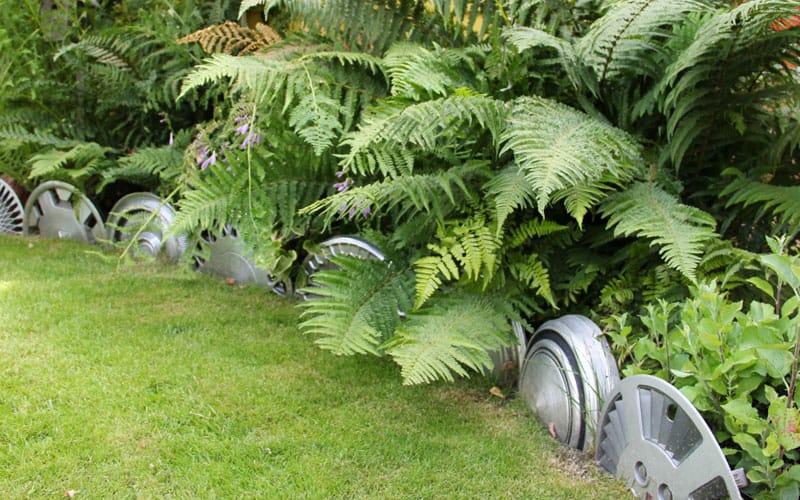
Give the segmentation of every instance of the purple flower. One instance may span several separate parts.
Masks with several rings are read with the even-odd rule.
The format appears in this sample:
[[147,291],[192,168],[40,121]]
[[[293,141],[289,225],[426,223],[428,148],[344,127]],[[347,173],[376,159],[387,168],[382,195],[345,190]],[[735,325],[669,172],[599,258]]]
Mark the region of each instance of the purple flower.
[[371,213],[371,207],[369,204],[367,207],[363,209],[361,213],[364,218],[367,218]]
[[251,131],[245,138],[240,146],[240,150],[244,150],[250,145],[256,146],[260,144],[262,138],[261,134],[254,133]]
[[235,123],[240,123],[244,121],[249,120],[249,115],[250,114],[246,113],[242,116],[238,116],[234,118]]
[[342,169],[341,171],[337,171],[335,174],[337,178],[341,178],[345,173]]
[[334,183],[333,186],[337,191],[337,192],[342,193],[348,190],[351,182],[349,178],[347,178],[343,181],[338,183]]
[[247,122],[242,125],[236,129],[237,134],[242,135],[244,135],[248,133],[249,127],[250,124]]
[[211,155],[204,161],[201,163],[200,168],[201,170],[205,170],[208,166],[213,165],[216,163],[216,152],[212,151]]
[[207,159],[209,155],[209,150],[207,146],[203,145],[197,148],[197,156],[196,163],[199,165],[205,162]]

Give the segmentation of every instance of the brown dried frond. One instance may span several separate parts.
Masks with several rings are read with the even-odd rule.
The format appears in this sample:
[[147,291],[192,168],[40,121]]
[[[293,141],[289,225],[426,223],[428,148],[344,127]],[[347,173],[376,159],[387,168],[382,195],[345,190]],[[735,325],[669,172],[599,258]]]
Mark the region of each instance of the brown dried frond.
[[233,55],[243,55],[257,51],[282,40],[280,36],[274,29],[263,23],[257,24],[254,30],[231,21],[227,21],[223,24],[210,26],[178,39],[177,42],[183,44],[197,42],[206,53],[223,53]]

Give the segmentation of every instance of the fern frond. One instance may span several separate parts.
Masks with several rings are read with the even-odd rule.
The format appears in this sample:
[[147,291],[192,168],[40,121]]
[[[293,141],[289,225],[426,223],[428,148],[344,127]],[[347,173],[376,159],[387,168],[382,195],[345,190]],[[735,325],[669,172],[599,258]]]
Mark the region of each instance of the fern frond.
[[702,12],[709,8],[707,4],[699,0],[628,0],[614,3],[607,13],[599,19],[592,23],[591,28],[579,42],[578,49],[581,59],[594,68],[601,86],[604,81],[622,73],[641,74],[653,76],[660,74],[662,68],[650,67],[646,64],[650,59],[643,54],[661,51],[670,26],[681,23],[690,12]]
[[[782,34],[773,30],[773,24],[779,19],[788,19],[796,15],[797,3],[791,0],[751,0],[741,3],[730,10],[707,18],[695,35],[692,44],[684,50],[670,66],[666,73],[669,82],[674,85],[681,73],[696,66],[704,71],[708,68],[703,63],[709,62],[709,58],[718,58],[728,51],[736,49],[731,44],[743,47],[764,36],[773,36],[777,39],[784,38]],[[721,52],[720,45],[726,45]],[[735,36],[731,36],[736,32],[740,32]]]
[[634,291],[631,284],[622,276],[608,278],[600,292],[600,305],[608,310],[617,311],[623,310],[634,300]]
[[209,84],[225,80],[231,80],[237,88],[263,88],[263,85],[259,86],[259,82],[267,82],[277,86],[275,80],[285,80],[285,63],[253,57],[237,57],[225,54],[214,54],[200,65],[194,68],[190,74],[184,79],[178,99],[183,98],[191,91]]
[[469,371],[480,372],[491,368],[492,362],[488,352],[499,348],[507,343],[510,335],[510,323],[499,307],[484,296],[461,294],[454,294],[429,301],[423,309],[411,314],[397,328],[396,335],[385,344],[385,350],[401,367],[401,374],[405,385],[429,383],[438,380],[453,381],[455,376],[469,376]]
[[521,261],[515,261],[510,264],[508,269],[511,275],[520,283],[530,289],[535,290],[536,294],[546,300],[549,305],[554,309],[558,309],[551,287],[550,273],[541,258],[536,254],[529,254],[525,260]]
[[122,157],[117,161],[118,165],[102,172],[104,180],[99,189],[110,183],[120,180],[126,180],[141,184],[150,183],[157,179],[164,185],[174,187],[174,183],[182,172],[184,153],[178,146],[164,146],[162,147],[154,147],[142,148],[131,154]]
[[342,131],[343,126],[339,119],[340,103],[325,95],[320,95],[316,93],[310,93],[304,97],[300,101],[292,110],[289,117],[289,125],[295,129],[297,134],[313,147],[314,151],[318,156],[331,147]]
[[314,281],[321,286],[312,288],[315,298],[301,304],[304,310],[300,327],[305,333],[315,335],[317,345],[338,355],[367,354],[382,355],[382,344],[393,335],[400,320],[398,312],[408,310],[411,302],[411,274],[408,270],[389,265],[382,261],[340,256],[333,259],[340,269],[319,271],[314,276]]
[[[394,43],[419,34],[417,28],[424,15],[425,7],[422,2],[411,0],[378,0],[374,2],[365,2],[358,0],[294,0],[281,2],[290,14],[294,22],[301,25],[306,32],[322,35],[348,50],[356,50],[373,54],[381,54]],[[278,2],[270,2],[270,6]]]
[[700,261],[706,244],[718,237],[714,230],[716,223],[714,218],[701,210],[681,203],[674,197],[654,184],[639,182],[622,192],[610,196],[600,207],[600,213],[608,219],[607,226],[613,228],[615,236],[640,236],[651,240],[651,245],[659,246],[659,253],[669,266],[679,271],[692,282],[696,281],[695,271]]
[[624,132],[565,105],[541,98],[523,97],[515,101],[502,138],[504,152],[512,151],[520,171],[535,193],[538,211],[541,215],[554,197],[569,198],[572,202],[568,208],[569,213],[580,222],[585,211],[598,201],[597,190],[604,191],[629,179],[642,165],[639,145]]
[[484,95],[456,95],[406,106],[390,102],[375,110],[363,118],[358,131],[347,134],[341,144],[350,149],[342,156],[340,163],[343,169],[361,175],[373,174],[377,169],[390,176],[399,174],[391,166],[383,163],[383,156],[377,153],[382,151],[381,144],[388,143],[394,147],[401,146],[418,148],[423,151],[432,152],[440,139],[454,136],[454,132],[462,127],[475,125],[490,132],[493,139],[497,137],[505,118],[505,109],[502,102],[485,96]]
[[497,223],[498,231],[501,231],[506,220],[514,211],[532,206],[535,201],[535,192],[530,183],[528,183],[520,169],[513,164],[494,175],[484,186],[486,194],[492,198],[495,209],[495,216]]
[[280,0],[241,0],[237,18],[241,18],[245,15],[247,11],[256,7],[263,5],[265,12],[269,10],[270,7],[280,3]]
[[417,44],[399,43],[392,46],[383,57],[383,65],[391,80],[391,95],[407,97],[413,100],[427,99],[446,96],[456,89],[473,86],[467,73],[463,68],[474,68],[475,63],[469,55],[471,53],[457,48],[449,48],[445,50],[437,46],[432,50]]
[[57,173],[65,173],[74,179],[79,179],[95,173],[99,170],[99,167],[105,164],[107,154],[113,151],[113,149],[92,142],[79,144],[66,151],[54,149],[34,155],[29,161],[31,165],[30,178],[39,178],[51,176]]
[[222,24],[209,26],[177,39],[178,44],[198,43],[207,54],[222,53],[232,55],[244,55],[258,51],[282,40],[279,34],[270,27],[264,24],[259,24],[255,30],[230,21],[226,21]]
[[428,4],[432,5],[438,18],[438,22],[449,36],[451,44],[459,44],[472,43],[484,39],[491,27],[491,21],[497,9],[496,3],[490,2],[477,2],[469,0],[431,0]]
[[30,130],[19,124],[15,123],[12,123],[0,126],[0,139],[14,140],[26,143],[30,143],[42,146],[51,146],[59,148],[70,147],[77,145],[79,141],[59,137],[50,132],[36,128]]
[[582,61],[579,57],[573,44],[564,39],[541,30],[522,26],[514,26],[503,30],[503,37],[521,52],[532,48],[543,47],[555,50],[558,55],[557,61],[565,71],[575,89],[580,90],[584,88],[588,89],[593,95],[597,95],[596,81],[587,72]]
[[537,239],[547,237],[569,230],[569,226],[563,225],[555,222],[537,218],[530,218],[520,225],[512,228],[509,235],[506,239],[505,243],[510,248],[518,248],[533,239]]
[[101,64],[109,65],[124,71],[131,71],[131,66],[124,56],[130,50],[131,42],[127,41],[120,37],[87,37],[79,42],[66,45],[57,51],[53,60],[57,60],[65,54],[72,52],[82,52],[91,57]]
[[760,206],[759,211],[761,215],[768,214],[782,224],[786,226],[796,225],[800,220],[800,186],[785,186],[773,185],[755,181],[745,178],[740,178],[729,184],[720,195],[721,199],[727,198],[726,207],[730,207],[734,205],[741,205],[745,207],[756,205]]
[[300,59],[304,61],[322,60],[335,61],[342,66],[354,66],[367,69],[370,73],[378,75],[383,75],[385,71],[382,59],[367,53],[336,51],[316,51],[309,54],[302,55]]
[[324,217],[324,223],[327,228],[335,218],[352,218],[352,214],[360,213],[369,207],[373,213],[386,213],[393,210],[398,210],[394,217],[402,219],[422,213],[442,222],[459,199],[470,199],[473,195],[465,183],[470,180],[482,177],[486,174],[486,162],[470,162],[434,174],[425,174],[405,175],[362,186],[352,187],[345,191],[315,202],[304,208],[300,213],[305,215],[318,214]]
[[230,212],[235,205],[246,185],[246,177],[236,175],[219,163],[210,167],[190,182],[189,189],[182,193],[182,197],[178,204],[179,209],[171,229],[177,234],[191,234],[198,228],[214,228],[231,220]]
[[752,0],[698,19],[690,44],[681,49],[667,68],[661,84],[665,92],[660,106],[667,116],[668,155],[677,169],[694,145],[701,151],[701,158],[729,145],[731,138],[738,133],[746,140],[756,142],[750,149],[760,149],[774,143],[774,136],[762,133],[765,128],[759,121],[771,113],[770,109],[792,98],[799,90],[795,71],[788,68],[786,62],[797,60],[796,37],[789,30],[775,31],[772,24],[778,19],[789,18],[796,13],[797,2],[789,0]]
[[435,255],[420,258],[414,264],[416,276],[416,296],[414,308],[419,309],[441,286],[444,281],[457,280],[462,277],[472,281],[482,280],[484,287],[491,281],[496,271],[501,241],[491,226],[487,225],[483,217],[477,216],[471,219],[452,222],[438,231],[439,244],[430,243],[428,247]]

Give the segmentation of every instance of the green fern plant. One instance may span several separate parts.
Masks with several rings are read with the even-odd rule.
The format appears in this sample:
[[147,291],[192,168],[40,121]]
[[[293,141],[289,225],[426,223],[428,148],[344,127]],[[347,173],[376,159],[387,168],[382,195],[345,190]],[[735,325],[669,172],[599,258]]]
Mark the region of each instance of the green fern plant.
[[405,384],[429,383],[438,380],[454,380],[455,376],[467,376],[475,372],[481,373],[492,369],[493,363],[488,352],[499,349],[510,341],[510,321],[502,306],[483,295],[442,294],[408,317],[397,329],[395,336],[385,344],[386,351],[401,368],[401,374]]
[[304,332],[316,336],[317,345],[338,355],[366,354],[381,355],[385,352],[385,342],[393,337],[401,320],[398,311],[409,311],[412,303],[412,285],[413,275],[408,268],[394,263],[390,266],[381,261],[341,256],[333,259],[339,269],[321,271],[315,274],[314,280],[319,286],[309,290],[316,298],[301,304],[304,309],[301,327]]
[[525,180],[531,187],[539,213],[544,214],[545,209],[554,198],[563,199],[570,214],[580,223],[587,212],[603,198],[604,194],[631,179],[642,167],[639,145],[624,132],[609,125],[561,104],[538,98],[519,98],[513,105],[507,127],[501,138],[504,151],[513,153],[518,167]]
[[677,202],[675,198],[655,184],[641,182],[624,191],[608,197],[601,208],[601,213],[608,217],[608,225],[614,229],[616,235],[628,236],[636,235],[651,239],[652,244],[660,247],[659,251],[667,264],[678,270],[692,282],[696,282],[696,269],[706,244],[717,237],[715,231],[716,221],[712,216],[694,207]]

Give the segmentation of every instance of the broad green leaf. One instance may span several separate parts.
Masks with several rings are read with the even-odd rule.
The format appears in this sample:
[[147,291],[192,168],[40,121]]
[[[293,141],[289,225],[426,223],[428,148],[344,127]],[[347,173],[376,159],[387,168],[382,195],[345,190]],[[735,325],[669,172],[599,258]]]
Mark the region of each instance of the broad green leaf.
[[780,280],[788,284],[797,294],[800,290],[800,266],[796,265],[797,259],[784,255],[768,254],[760,257],[761,262],[775,272]]
[[787,345],[775,345],[777,346],[757,348],[757,352],[760,358],[765,364],[769,376],[776,378],[782,378],[788,375],[792,365],[793,357],[789,350]]
[[759,277],[751,277],[746,281],[770,297],[774,299],[774,291],[771,283],[764,279]]

